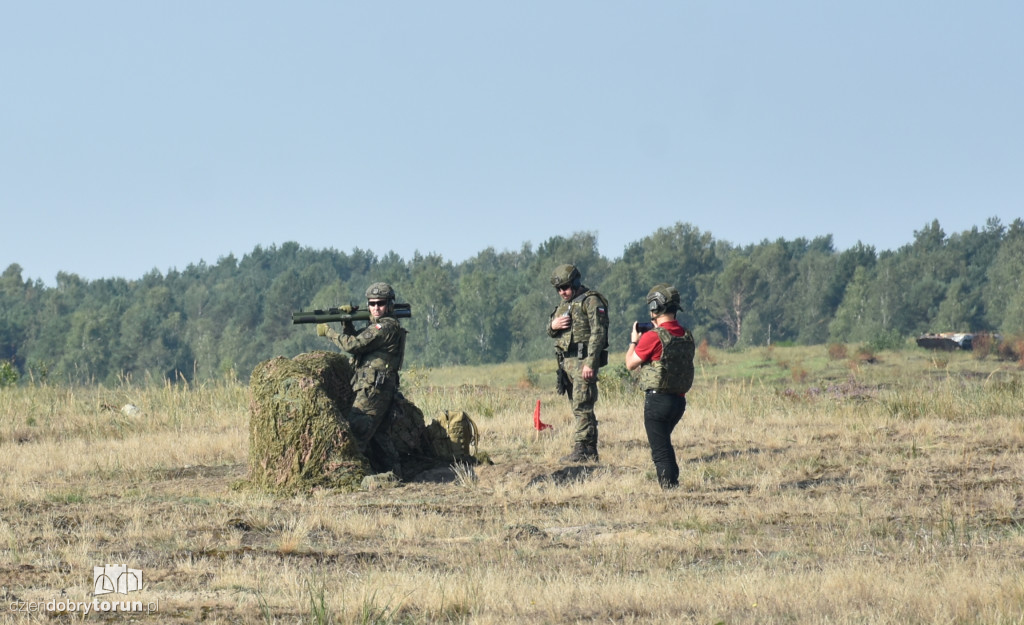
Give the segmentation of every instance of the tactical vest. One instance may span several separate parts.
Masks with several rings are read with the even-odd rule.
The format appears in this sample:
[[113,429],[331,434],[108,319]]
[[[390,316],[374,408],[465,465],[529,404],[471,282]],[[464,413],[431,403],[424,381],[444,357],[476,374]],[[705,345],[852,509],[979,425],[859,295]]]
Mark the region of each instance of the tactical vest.
[[556,341],[556,348],[564,352],[569,352],[574,345],[585,344],[590,341],[592,330],[589,321],[589,317],[583,309],[583,302],[590,296],[597,297],[607,311],[608,305],[607,300],[597,291],[587,290],[571,300],[560,304],[553,316],[563,316],[567,315],[571,317],[571,323],[570,328],[559,336]]
[[693,337],[689,330],[685,330],[684,336],[675,336],[662,327],[656,327],[652,331],[656,332],[661,342],[662,352],[659,360],[643,364],[640,377],[640,388],[678,394],[685,393],[691,388],[694,376],[694,363],[695,345]]
[[398,321],[391,317],[382,317],[376,321],[381,327],[380,332],[386,334],[389,338],[381,348],[359,355],[355,360],[356,369],[353,381],[353,389],[358,390],[372,386],[380,387],[389,383],[397,387],[398,375],[403,363],[407,331],[401,327]]

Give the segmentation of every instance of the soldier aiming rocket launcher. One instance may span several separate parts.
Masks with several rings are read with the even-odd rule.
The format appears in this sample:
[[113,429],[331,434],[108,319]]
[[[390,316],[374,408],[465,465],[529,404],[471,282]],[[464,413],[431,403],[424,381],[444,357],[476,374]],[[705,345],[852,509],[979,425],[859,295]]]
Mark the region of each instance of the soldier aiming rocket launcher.
[[[370,317],[369,311],[361,308],[357,305],[345,305],[338,307],[332,307],[325,310],[317,309],[310,311],[300,311],[292,314],[292,324],[316,324],[351,321],[369,321]],[[411,305],[407,303],[395,303],[393,314],[394,318],[411,318]]]

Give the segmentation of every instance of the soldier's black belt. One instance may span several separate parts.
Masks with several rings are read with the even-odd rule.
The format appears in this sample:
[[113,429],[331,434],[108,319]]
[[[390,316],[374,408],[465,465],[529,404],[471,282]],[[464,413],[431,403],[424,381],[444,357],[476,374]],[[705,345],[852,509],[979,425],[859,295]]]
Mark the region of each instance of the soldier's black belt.
[[584,343],[573,343],[563,353],[565,357],[569,357],[576,358],[574,357],[585,358],[587,354],[587,345]]

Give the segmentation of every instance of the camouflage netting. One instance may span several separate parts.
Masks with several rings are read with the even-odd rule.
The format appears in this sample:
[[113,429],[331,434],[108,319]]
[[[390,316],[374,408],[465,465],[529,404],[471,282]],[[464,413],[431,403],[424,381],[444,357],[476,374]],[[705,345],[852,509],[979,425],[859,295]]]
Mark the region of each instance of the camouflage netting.
[[[318,351],[299,355],[292,359],[278,357],[258,364],[251,375],[249,482],[254,487],[281,493],[306,492],[318,487],[351,490],[359,488],[364,477],[374,473],[372,466],[386,464],[387,457],[367,458],[358,448],[347,419],[354,397],[351,387],[352,367],[347,357],[339,353]],[[474,464],[475,460],[458,433],[457,440],[451,439],[452,432],[461,433],[445,415],[427,425],[422,411],[398,393],[386,426],[398,460],[393,472],[407,481],[419,473],[458,462]]]
[[340,353],[312,352],[290,359],[279,357],[261,363],[254,369],[251,379],[249,481],[255,487],[277,492],[309,491],[316,486],[349,490],[357,488],[364,476],[371,472],[367,459],[358,449],[345,417],[354,399],[351,387],[352,368],[347,358]]

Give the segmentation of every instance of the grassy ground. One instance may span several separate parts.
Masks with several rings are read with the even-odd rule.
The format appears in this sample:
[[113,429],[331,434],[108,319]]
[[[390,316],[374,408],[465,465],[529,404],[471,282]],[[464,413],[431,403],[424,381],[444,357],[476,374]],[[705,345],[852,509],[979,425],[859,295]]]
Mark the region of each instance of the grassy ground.
[[[456,472],[451,482],[423,481],[389,489],[277,499],[243,488],[248,440],[248,389],[238,386],[90,389],[40,386],[0,390],[0,622],[71,622],[120,619],[158,623],[780,623],[1024,623],[1024,381],[1018,364],[914,350],[873,354],[832,347],[702,352],[686,416],[674,435],[683,487],[667,494],[657,487],[641,422],[641,398],[619,366],[604,371],[599,404],[601,464],[565,467],[556,460],[571,448],[567,402],[553,393],[554,362],[408,371],[405,392],[428,416],[445,409],[466,409],[482,428],[481,446],[495,464]],[[97,601],[138,601],[154,612],[125,615],[67,610],[66,601],[92,602],[93,567],[122,562],[144,574],[143,591],[96,596]],[[538,435],[531,426],[537,399],[552,430]],[[121,412],[128,402],[140,408],[136,415]]]

